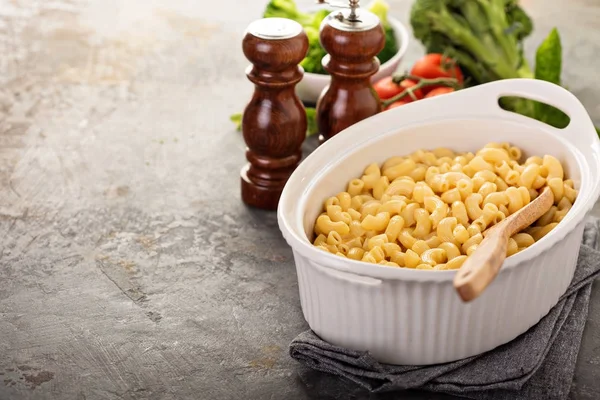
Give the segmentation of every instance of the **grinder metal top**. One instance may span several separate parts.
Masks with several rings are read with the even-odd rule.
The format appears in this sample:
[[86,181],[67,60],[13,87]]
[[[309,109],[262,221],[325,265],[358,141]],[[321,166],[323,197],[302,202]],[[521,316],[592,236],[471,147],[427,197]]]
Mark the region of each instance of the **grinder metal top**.
[[247,33],[259,38],[267,40],[280,40],[292,38],[300,34],[304,30],[298,22],[283,18],[265,18],[254,21],[250,24],[246,30]]
[[376,27],[380,22],[378,17],[369,11],[364,9],[360,9],[359,0],[348,0],[347,4],[337,2],[322,0],[317,1],[322,4],[327,4],[333,7],[345,8],[337,12],[333,12],[325,19],[324,23],[327,23],[334,28],[339,30],[355,32],[365,31]]

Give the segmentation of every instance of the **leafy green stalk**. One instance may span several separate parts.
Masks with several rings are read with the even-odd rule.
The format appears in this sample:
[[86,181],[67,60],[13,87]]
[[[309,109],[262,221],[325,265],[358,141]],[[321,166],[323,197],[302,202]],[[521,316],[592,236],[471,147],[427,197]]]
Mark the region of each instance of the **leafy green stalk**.
[[309,39],[309,48],[306,57],[302,60],[300,64],[306,72],[322,74],[327,74],[322,64],[322,60],[327,53],[320,44],[319,35],[319,30],[310,26],[304,28],[305,31]]
[[263,14],[263,18],[269,18],[276,17],[294,20],[302,25],[309,39],[309,48],[306,57],[302,60],[300,64],[307,73],[327,74],[322,65],[321,61],[326,54],[320,43],[319,36],[319,29],[322,22],[329,13],[329,11],[324,9],[318,11],[314,13],[307,13],[299,10],[294,0],[271,0],[267,5]]
[[317,133],[318,133],[318,129],[316,109],[310,107],[306,107],[305,109],[307,116],[307,137],[309,137]]
[[385,44],[383,49],[377,56],[379,60],[382,64],[386,62],[396,55],[399,49],[398,44],[396,40],[395,33],[389,22],[388,18],[389,4],[382,0],[375,0],[366,8],[378,17],[385,32]]
[[469,53],[452,48],[448,48],[445,53],[448,57],[453,59],[464,69],[466,68],[469,72],[469,76],[475,79],[475,81],[480,82],[485,81],[486,77],[486,72],[481,66],[476,59],[473,58]]
[[518,0],[508,1],[505,7],[508,22],[510,26],[507,33],[515,35],[520,42],[531,34],[533,30],[533,22],[523,9],[518,4]]
[[504,8],[505,4],[504,0],[477,0],[477,2],[484,12],[487,18],[490,23],[489,28],[494,40],[498,45],[503,55],[506,59],[507,64],[516,68],[520,63],[521,56],[517,44],[517,40],[515,35],[507,34],[507,30],[510,28]]
[[242,113],[237,113],[230,116],[230,120],[235,124],[235,127],[236,131],[241,131],[241,127],[243,115]]
[[387,16],[388,16],[389,6],[387,3],[381,0],[374,0],[367,8],[370,12],[376,15],[379,19],[381,23],[383,28],[386,28],[390,26]]
[[296,21],[304,26],[311,25],[314,23],[314,16],[300,11],[297,6],[294,0],[271,0],[267,5],[263,15],[264,18],[277,17],[290,19]]
[[428,52],[442,52],[456,58],[464,72],[473,79],[475,84],[501,79],[533,77],[533,74],[523,57],[522,39],[531,32],[532,24],[529,18],[518,6],[515,1],[509,0],[416,0],[411,9],[410,20],[415,37],[424,44]]
[[477,59],[481,60],[491,71],[493,76],[504,77],[513,77],[515,72],[510,66],[507,61],[497,50],[487,35],[479,37],[472,31],[467,29],[461,24],[445,9],[441,9],[439,14],[427,13],[430,18],[431,26],[433,30],[444,34],[454,43],[458,43],[472,54],[477,55]]
[[558,31],[555,27],[538,48],[536,53],[535,78],[547,81],[559,85],[561,84],[562,60],[562,48],[560,36]]
[[[560,36],[557,29],[555,27],[538,48],[536,54],[535,77],[537,79],[544,80],[559,85],[561,84],[562,62],[562,46]],[[563,112],[549,105],[535,102],[535,118],[558,128],[564,128],[569,124],[570,118]]]

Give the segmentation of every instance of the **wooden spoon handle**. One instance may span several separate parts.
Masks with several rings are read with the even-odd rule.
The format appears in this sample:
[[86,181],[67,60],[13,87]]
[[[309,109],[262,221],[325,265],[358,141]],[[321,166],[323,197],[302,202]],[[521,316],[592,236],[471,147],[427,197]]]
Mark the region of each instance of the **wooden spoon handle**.
[[506,257],[509,238],[534,222],[550,209],[554,201],[554,195],[547,186],[540,196],[523,208],[490,229],[484,234],[484,238],[473,254],[471,254],[457,272],[454,278],[454,286],[463,301],[468,302],[479,296],[496,276]]
[[465,262],[457,272],[454,279],[454,286],[463,301],[468,302],[479,296],[488,285],[493,281],[501,267],[506,257],[509,236],[507,235],[505,230],[497,229],[489,232],[477,248],[477,249]]

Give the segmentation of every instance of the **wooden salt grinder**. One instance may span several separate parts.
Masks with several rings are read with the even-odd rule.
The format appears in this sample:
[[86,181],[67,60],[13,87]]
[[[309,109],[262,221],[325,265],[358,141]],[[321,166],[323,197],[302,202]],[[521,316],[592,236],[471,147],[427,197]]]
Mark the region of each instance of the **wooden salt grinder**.
[[247,59],[252,63],[246,71],[247,77],[255,86],[254,94],[244,111],[242,123],[243,136],[247,145],[246,157],[249,163],[241,169],[241,195],[244,202],[248,205],[267,210],[276,210],[283,188],[289,177],[301,160],[302,154],[301,146],[306,136],[307,123],[305,109],[295,93],[295,86],[304,76],[298,65],[305,57],[308,49],[308,39],[300,24],[292,20],[280,18],[268,18],[255,21],[248,26],[243,42],[243,51]]
[[372,13],[363,9],[358,9],[359,0],[349,0],[349,9],[331,13],[321,25],[320,40],[322,45],[328,54],[323,60],[324,67],[331,74],[331,83],[322,93],[317,103],[317,121],[320,134],[319,140],[322,143],[344,129],[364,119],[379,113],[382,109],[380,102],[370,82],[371,76],[379,70],[379,61],[376,57],[385,45],[385,34],[379,19]]

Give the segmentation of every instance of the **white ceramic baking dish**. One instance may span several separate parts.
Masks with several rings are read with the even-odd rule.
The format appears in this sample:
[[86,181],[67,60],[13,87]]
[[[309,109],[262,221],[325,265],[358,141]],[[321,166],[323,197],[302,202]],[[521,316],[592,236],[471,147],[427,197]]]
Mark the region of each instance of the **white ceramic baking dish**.
[[[519,79],[500,81],[413,103],[371,117],[341,132],[316,150],[294,172],[283,191],[278,210],[279,225],[284,237],[292,248],[297,269],[301,306],[306,320],[315,333],[330,343],[358,350],[367,350],[381,362],[394,364],[423,365],[453,361],[488,351],[517,337],[538,322],[557,302],[572,280],[584,227],[584,219],[599,197],[600,144],[589,115],[577,98],[563,88],[543,81]],[[462,303],[451,282],[456,271],[427,271],[381,266],[342,258],[315,248],[308,240],[325,198],[343,190],[349,180],[360,175],[368,164],[421,149],[448,147],[458,151],[475,151],[489,142],[507,142],[520,146],[526,155],[552,154],[561,161],[579,193],[573,208],[552,232],[526,250],[506,259],[499,274],[482,296],[470,303]],[[497,104],[500,96],[517,96],[545,102],[566,112],[571,118],[570,126],[561,130],[523,116],[502,110]]]

